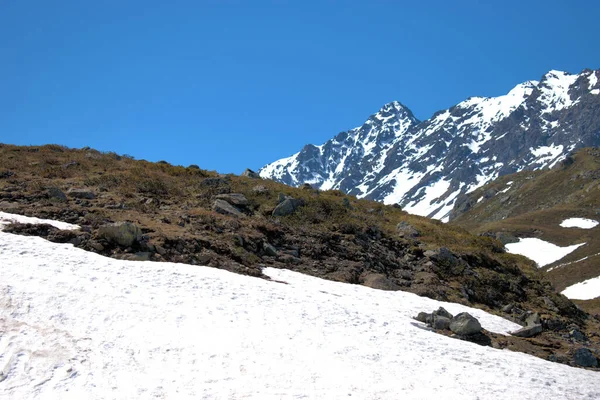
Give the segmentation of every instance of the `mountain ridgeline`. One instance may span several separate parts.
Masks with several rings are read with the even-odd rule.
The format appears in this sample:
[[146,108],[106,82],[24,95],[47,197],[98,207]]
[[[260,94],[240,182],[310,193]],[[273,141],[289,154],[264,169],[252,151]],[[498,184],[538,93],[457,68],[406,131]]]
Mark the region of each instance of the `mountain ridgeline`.
[[517,85],[508,94],[494,98],[472,97],[446,110],[438,112],[425,122],[417,120],[408,108],[397,101],[387,104],[360,127],[341,133],[321,146],[306,145],[300,152],[267,165],[260,170],[260,176],[294,186],[308,183],[319,189],[338,189],[346,193],[388,204],[398,204],[411,213],[448,221],[452,209],[459,196],[469,193],[500,176],[525,170],[537,170],[552,167],[576,149],[600,145],[600,71],[584,70],[579,75],[558,71],[550,71],[538,81],[530,81]]

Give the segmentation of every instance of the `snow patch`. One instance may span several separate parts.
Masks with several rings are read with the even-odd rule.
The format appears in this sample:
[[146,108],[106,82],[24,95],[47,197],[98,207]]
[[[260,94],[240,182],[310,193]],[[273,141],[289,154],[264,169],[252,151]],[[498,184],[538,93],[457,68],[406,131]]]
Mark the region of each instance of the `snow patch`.
[[53,226],[61,230],[75,230],[80,229],[80,226],[59,221],[46,219],[42,219],[33,217],[29,217],[21,215],[8,213],[0,211],[0,230],[5,226],[12,223],[35,224],[48,224]]
[[591,229],[597,226],[599,222],[595,220],[583,218],[569,218],[562,221],[559,226],[567,228],[575,227],[583,229]]
[[565,247],[560,247],[549,242],[536,238],[520,238],[519,242],[515,243],[510,243],[505,246],[509,253],[519,254],[529,258],[537,263],[540,268],[559,260],[585,244],[583,243]]
[[600,296],[600,276],[573,285],[568,287],[561,293],[567,297],[567,298],[577,300],[589,300],[594,299]]

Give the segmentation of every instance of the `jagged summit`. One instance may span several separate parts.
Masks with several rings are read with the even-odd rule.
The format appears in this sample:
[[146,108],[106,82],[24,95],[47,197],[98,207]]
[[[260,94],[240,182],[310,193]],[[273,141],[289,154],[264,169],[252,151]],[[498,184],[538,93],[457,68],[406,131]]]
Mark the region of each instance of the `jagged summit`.
[[517,85],[506,94],[498,97],[472,97],[448,109],[438,112],[428,120],[418,121],[407,107],[398,102],[387,103],[360,127],[341,133],[321,146],[308,145],[301,152],[267,165],[260,170],[260,175],[291,185],[309,183],[321,189],[337,189],[358,196],[401,205],[409,212],[446,220],[458,196],[472,191],[499,176],[527,169],[550,168],[576,148],[600,145],[600,71],[584,70],[579,75],[553,70],[547,73],[538,81],[532,80]]

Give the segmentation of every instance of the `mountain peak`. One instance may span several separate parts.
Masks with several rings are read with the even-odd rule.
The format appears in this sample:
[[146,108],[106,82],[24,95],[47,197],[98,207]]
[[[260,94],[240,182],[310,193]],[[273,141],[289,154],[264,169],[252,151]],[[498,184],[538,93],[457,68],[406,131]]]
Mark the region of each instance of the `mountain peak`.
[[419,122],[408,108],[398,101],[387,103],[360,127],[342,133],[314,151],[302,151],[296,156],[267,165],[261,171],[261,176],[293,185],[308,182],[322,189],[339,189],[349,194],[381,201],[387,204],[398,203],[408,212],[446,220],[458,197],[474,190],[497,177],[526,169],[550,168],[576,148],[600,145],[600,110],[597,106],[600,74],[589,72],[574,75],[567,72],[552,70],[545,74],[540,81],[531,80],[518,84],[505,94],[497,97],[472,97],[446,110],[442,110],[426,121]]

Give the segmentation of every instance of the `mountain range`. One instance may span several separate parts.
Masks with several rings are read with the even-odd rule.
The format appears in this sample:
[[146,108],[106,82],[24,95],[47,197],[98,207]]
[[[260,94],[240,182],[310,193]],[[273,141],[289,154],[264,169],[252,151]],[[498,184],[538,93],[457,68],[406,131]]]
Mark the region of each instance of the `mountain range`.
[[553,167],[576,149],[600,145],[600,70],[585,70],[578,74],[552,70],[536,81],[527,81],[516,86],[505,95],[497,97],[472,97],[446,110],[439,111],[426,121],[419,121],[407,107],[398,102],[387,103],[361,126],[339,134],[322,145],[317,146],[309,144],[296,154],[269,164],[260,169],[259,176],[297,187],[306,183],[323,190],[337,189],[360,198],[380,201],[386,204],[397,204],[410,213],[448,221],[452,209],[458,199],[501,176],[525,170],[537,170]]

